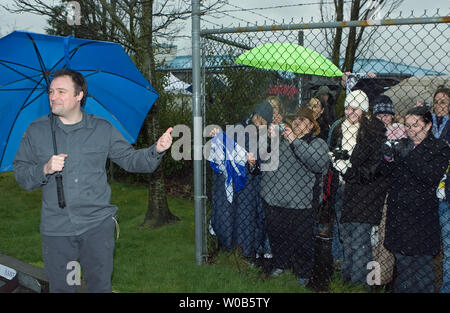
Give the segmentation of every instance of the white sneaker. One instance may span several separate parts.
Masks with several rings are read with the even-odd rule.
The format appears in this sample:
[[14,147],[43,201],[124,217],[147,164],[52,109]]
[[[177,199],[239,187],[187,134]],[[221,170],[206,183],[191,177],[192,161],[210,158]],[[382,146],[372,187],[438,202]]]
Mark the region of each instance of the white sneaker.
[[272,277],[277,277],[283,273],[284,271],[283,269],[277,268],[273,270],[272,271],[270,275]]

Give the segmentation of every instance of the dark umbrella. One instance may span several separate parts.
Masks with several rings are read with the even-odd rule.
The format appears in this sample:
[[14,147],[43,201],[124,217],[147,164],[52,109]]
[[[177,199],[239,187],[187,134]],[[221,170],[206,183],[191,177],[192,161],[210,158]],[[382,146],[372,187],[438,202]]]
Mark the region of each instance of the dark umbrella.
[[159,95],[139,71],[120,45],[109,42],[95,41],[66,37],[54,36],[16,31],[0,39],[0,96],[2,100],[0,104],[0,172],[13,170],[12,162],[19,146],[21,138],[30,122],[44,115],[49,114],[48,88],[50,78],[55,71],[62,68],[69,68],[80,72],[85,76],[88,86],[88,93],[84,109],[88,113],[93,113],[110,121],[124,136],[129,142],[134,143],[144,120],[153,104]]
[[373,106],[373,102],[377,96],[383,93],[391,87],[401,82],[397,78],[382,77],[374,77],[372,78],[364,78],[360,79],[357,83],[351,90],[360,90],[364,91],[367,95],[369,99],[370,110]]

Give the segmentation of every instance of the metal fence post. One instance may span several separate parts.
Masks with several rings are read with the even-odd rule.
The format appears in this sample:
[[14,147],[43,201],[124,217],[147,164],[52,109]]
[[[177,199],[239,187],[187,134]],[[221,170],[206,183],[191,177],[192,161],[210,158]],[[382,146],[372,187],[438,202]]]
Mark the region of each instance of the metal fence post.
[[203,155],[202,150],[202,120],[200,102],[201,98],[200,87],[200,0],[192,0],[192,66],[193,100],[193,109],[194,147],[194,159],[193,163],[194,169],[194,199],[195,221],[195,253],[197,265],[202,265],[203,261],[203,213],[202,180],[202,159]]
[[[304,75],[298,75],[299,80],[298,81],[298,106],[300,106],[304,104],[303,102],[303,98],[304,80]],[[303,46],[304,44],[304,31],[299,31],[298,36],[298,41],[299,45]]]

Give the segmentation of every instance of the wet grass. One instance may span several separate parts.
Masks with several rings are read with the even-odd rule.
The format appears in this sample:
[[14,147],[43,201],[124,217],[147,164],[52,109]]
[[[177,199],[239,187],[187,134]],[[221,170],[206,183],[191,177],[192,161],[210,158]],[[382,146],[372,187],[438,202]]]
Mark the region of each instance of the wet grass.
[[[119,207],[120,238],[116,242],[112,283],[115,292],[208,293],[305,293],[313,291],[300,286],[292,273],[286,272],[277,277],[269,277],[247,262],[239,253],[231,251],[220,251],[214,258],[214,262],[198,266],[195,261],[194,220],[194,206],[193,201],[176,198],[168,198],[170,210],[180,218],[179,222],[156,229],[149,229],[140,227],[144,219],[147,206],[148,193],[145,187],[128,185],[123,183],[112,182],[111,186],[112,190],[112,203]],[[41,239],[39,232],[41,193],[39,189],[30,192],[22,190],[15,181],[12,173],[0,173],[0,253],[7,254],[29,263],[42,266]],[[336,274],[328,292],[365,292],[362,287],[344,286]]]

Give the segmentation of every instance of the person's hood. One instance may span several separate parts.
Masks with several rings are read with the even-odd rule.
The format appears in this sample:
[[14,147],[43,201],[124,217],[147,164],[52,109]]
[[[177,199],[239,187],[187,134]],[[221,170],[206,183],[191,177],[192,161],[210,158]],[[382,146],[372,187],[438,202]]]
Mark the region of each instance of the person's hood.
[[273,108],[271,104],[267,101],[261,101],[256,107],[253,113],[253,114],[257,114],[261,116],[267,123],[269,125],[271,122],[272,124],[273,112]]
[[318,92],[317,90],[316,96],[320,96],[324,94],[329,94],[331,98],[333,95],[331,91],[328,86],[324,85],[324,86],[319,87]]

